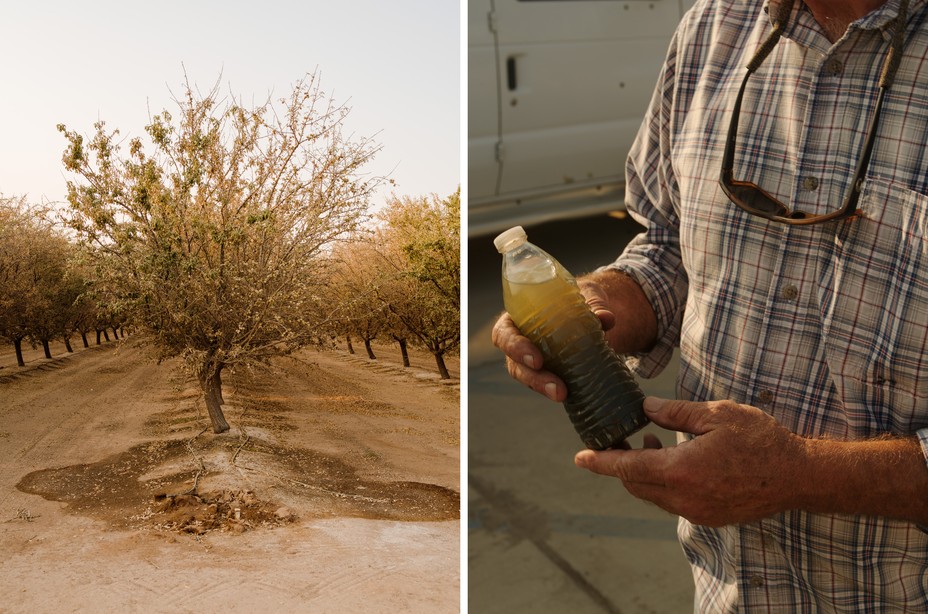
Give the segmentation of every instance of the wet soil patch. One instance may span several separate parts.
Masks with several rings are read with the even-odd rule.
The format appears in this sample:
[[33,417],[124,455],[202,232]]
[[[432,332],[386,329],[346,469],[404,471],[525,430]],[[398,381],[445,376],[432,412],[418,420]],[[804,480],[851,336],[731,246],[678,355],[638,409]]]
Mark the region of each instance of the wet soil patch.
[[332,455],[309,449],[290,448],[259,442],[250,443],[243,450],[242,469],[251,470],[250,461],[261,467],[275,466],[275,478],[288,485],[290,490],[315,499],[320,510],[327,510],[330,515],[399,520],[434,521],[457,519],[459,515],[459,495],[456,491],[438,485],[407,481],[378,481],[361,478],[353,466]]
[[455,519],[459,513],[459,496],[456,491],[436,485],[405,481],[385,482],[362,479],[351,465],[333,456],[312,450],[288,447],[254,438],[244,442],[235,437],[206,434],[194,439],[147,442],[96,463],[46,469],[28,474],[16,485],[21,491],[68,504],[68,511],[104,520],[113,528],[150,528],[199,534],[216,530],[239,532],[253,528],[283,525],[299,516],[318,517],[346,516],[407,521],[433,521]]
[[183,440],[149,442],[135,446],[123,453],[95,463],[45,469],[29,473],[18,482],[17,488],[23,492],[40,495],[45,499],[67,503],[69,511],[102,519],[120,529],[139,525],[133,518],[144,514],[156,494],[174,490],[181,492],[190,488],[189,482],[195,478],[197,468],[192,465],[189,470],[176,472],[172,475],[144,481],[137,479],[160,465],[188,453]]

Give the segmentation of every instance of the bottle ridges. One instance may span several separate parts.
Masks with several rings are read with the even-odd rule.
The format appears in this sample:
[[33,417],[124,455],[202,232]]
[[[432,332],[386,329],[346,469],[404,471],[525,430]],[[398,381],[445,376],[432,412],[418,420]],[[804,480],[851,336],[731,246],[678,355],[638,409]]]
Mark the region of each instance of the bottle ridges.
[[538,346],[545,358],[545,366],[564,380],[569,392],[565,405],[571,420],[585,445],[592,449],[606,449],[614,446],[645,425],[647,421],[641,407],[644,396],[623,360],[607,346],[599,319],[593,314],[574,287],[541,288],[549,284],[527,285],[515,284],[509,294],[525,299],[525,294],[543,292],[545,300],[532,301],[533,307],[517,325],[523,333]]

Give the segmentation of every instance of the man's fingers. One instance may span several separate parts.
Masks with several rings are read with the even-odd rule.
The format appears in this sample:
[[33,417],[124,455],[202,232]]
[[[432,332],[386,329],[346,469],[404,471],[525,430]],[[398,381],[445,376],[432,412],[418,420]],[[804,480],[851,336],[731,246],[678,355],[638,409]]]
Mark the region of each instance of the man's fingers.
[[655,397],[647,397],[644,401],[643,408],[649,419],[656,424],[666,429],[698,435],[703,435],[722,426],[729,425],[746,420],[751,420],[764,413],[761,410],[729,401],[696,402],[679,400],[668,400]]
[[508,313],[503,313],[498,319],[492,331],[492,341],[507,357],[506,362],[508,371],[511,377],[535,391],[555,401],[563,402],[567,395],[566,385],[557,376],[550,372],[542,369],[543,359],[540,350],[526,337],[516,327]]
[[646,397],[643,406],[645,413],[652,422],[668,430],[690,433],[696,435],[704,434],[713,428],[718,409],[709,403],[662,399],[655,397]]
[[530,340],[522,334],[515,325],[508,314],[504,314],[497,320],[492,332],[492,340],[495,346],[502,350],[511,360],[522,364],[532,369],[541,369],[543,360],[540,350],[532,344]]
[[563,402],[567,395],[566,386],[555,376],[549,372],[531,369],[520,363],[507,357],[507,368],[511,377],[524,384],[533,390],[545,396],[554,401]]
[[661,455],[664,451],[653,449],[640,449],[638,450],[610,450],[602,451],[584,450],[576,454],[574,462],[577,466],[598,474],[615,477],[627,483],[633,482],[664,486],[666,482],[662,468]]

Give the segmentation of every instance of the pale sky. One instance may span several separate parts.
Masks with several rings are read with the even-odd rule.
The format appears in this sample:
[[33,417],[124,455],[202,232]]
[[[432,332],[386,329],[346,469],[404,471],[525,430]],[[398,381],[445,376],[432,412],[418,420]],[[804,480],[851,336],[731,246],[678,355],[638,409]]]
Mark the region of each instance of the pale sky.
[[105,120],[108,129],[118,128],[122,137],[143,136],[149,116],[166,109],[177,115],[171,92],[181,95],[184,75],[206,93],[221,75],[221,92],[231,92],[246,103],[261,104],[270,92],[278,99],[291,91],[292,84],[307,73],[318,71],[323,91],[352,107],[343,132],[374,137],[384,147],[367,169],[374,174],[390,173],[397,185],[385,187],[372,203],[376,207],[392,192],[402,195],[451,194],[460,183],[460,5],[458,0],[264,0],[257,2],[202,0],[160,0],[154,3],[123,0],[8,0],[3,3],[0,52],[0,196],[26,196],[29,202],[65,201],[67,177],[60,160],[66,142],[55,126],[59,123],[86,135],[92,134],[94,121]]

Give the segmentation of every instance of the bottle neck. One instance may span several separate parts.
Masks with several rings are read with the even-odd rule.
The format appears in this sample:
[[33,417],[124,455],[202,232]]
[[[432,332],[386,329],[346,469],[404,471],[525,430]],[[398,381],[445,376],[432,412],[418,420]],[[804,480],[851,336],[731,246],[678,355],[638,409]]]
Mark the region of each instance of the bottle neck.
[[503,254],[506,254],[520,247],[526,243],[527,239],[523,237],[517,237],[507,242],[503,245],[499,251]]

